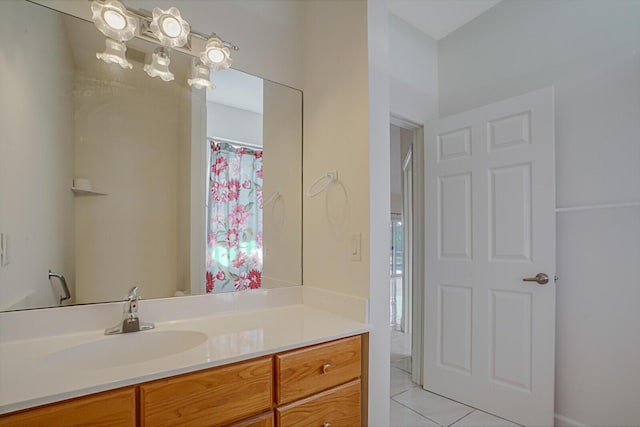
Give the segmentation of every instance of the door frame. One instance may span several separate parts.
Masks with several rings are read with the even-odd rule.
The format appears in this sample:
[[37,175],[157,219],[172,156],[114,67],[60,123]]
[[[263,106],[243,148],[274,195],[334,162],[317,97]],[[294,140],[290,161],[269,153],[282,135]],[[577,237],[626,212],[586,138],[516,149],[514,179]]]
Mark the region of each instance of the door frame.
[[412,381],[421,386],[423,385],[423,366],[424,318],[424,297],[425,275],[424,267],[425,251],[425,219],[424,214],[425,210],[424,181],[424,129],[421,125],[391,113],[390,123],[401,128],[412,131],[413,135],[412,148],[412,167],[413,171],[412,190],[412,259],[411,266],[412,288],[411,327]]

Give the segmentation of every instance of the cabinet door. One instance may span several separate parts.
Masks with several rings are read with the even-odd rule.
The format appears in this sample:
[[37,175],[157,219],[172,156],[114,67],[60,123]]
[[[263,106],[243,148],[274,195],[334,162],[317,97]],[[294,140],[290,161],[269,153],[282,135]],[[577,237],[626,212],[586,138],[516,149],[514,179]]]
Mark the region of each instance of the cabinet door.
[[273,380],[271,356],[263,358],[156,381],[140,385],[140,425],[157,427],[168,426],[221,426],[271,410],[273,400],[272,387]]
[[334,427],[352,427],[361,425],[361,384],[359,379],[299,401],[280,407],[276,409],[277,427],[310,426],[316,426],[321,427],[327,425]]
[[313,346],[276,355],[276,374],[278,385],[276,392],[276,399],[278,404],[286,403],[330,388],[361,376],[361,336],[355,336],[323,344]]
[[122,389],[92,395],[28,410],[0,418],[0,427],[23,427],[44,426],[48,427],[97,426],[136,426],[136,396],[134,387]]
[[231,424],[231,425],[227,427],[274,427],[274,418],[273,413],[271,410],[270,412],[263,414]]

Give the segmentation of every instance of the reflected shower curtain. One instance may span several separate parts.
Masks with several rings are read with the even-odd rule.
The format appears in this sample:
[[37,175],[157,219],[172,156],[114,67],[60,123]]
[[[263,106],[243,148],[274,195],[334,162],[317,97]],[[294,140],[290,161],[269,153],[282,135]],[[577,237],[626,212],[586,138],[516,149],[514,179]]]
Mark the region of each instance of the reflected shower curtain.
[[263,227],[262,220],[263,152],[247,148],[238,148],[226,143],[210,140],[209,185],[207,213],[206,292],[215,293],[249,289],[257,289],[261,287],[262,268],[262,245]]

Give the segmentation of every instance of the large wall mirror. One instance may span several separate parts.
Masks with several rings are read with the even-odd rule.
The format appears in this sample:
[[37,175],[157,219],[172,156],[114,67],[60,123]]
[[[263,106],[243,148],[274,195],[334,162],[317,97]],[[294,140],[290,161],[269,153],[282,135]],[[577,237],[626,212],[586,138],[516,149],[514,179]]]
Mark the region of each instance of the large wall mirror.
[[[137,38],[128,42],[127,59],[134,65],[131,71],[95,58],[105,47],[105,40],[92,23],[25,1],[0,2],[0,242],[0,311],[122,300],[132,286],[139,286],[142,298],[157,298],[297,285],[301,284],[301,234],[302,92],[232,69],[211,73],[216,90],[192,89],[185,81],[193,74],[194,57],[172,50],[170,68],[176,77],[171,83],[149,77],[142,69],[157,45]],[[64,281],[70,296],[65,298]]]

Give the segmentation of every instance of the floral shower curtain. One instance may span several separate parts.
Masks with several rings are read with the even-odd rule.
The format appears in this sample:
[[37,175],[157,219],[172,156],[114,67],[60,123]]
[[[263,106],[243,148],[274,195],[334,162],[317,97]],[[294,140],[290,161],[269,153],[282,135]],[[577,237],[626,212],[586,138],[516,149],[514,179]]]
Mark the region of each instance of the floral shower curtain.
[[211,151],[209,174],[209,194],[207,215],[206,293],[215,293],[249,289],[257,289],[261,287],[262,268],[262,245],[263,227],[262,220],[263,152],[242,147],[238,148],[226,143],[210,140]]

